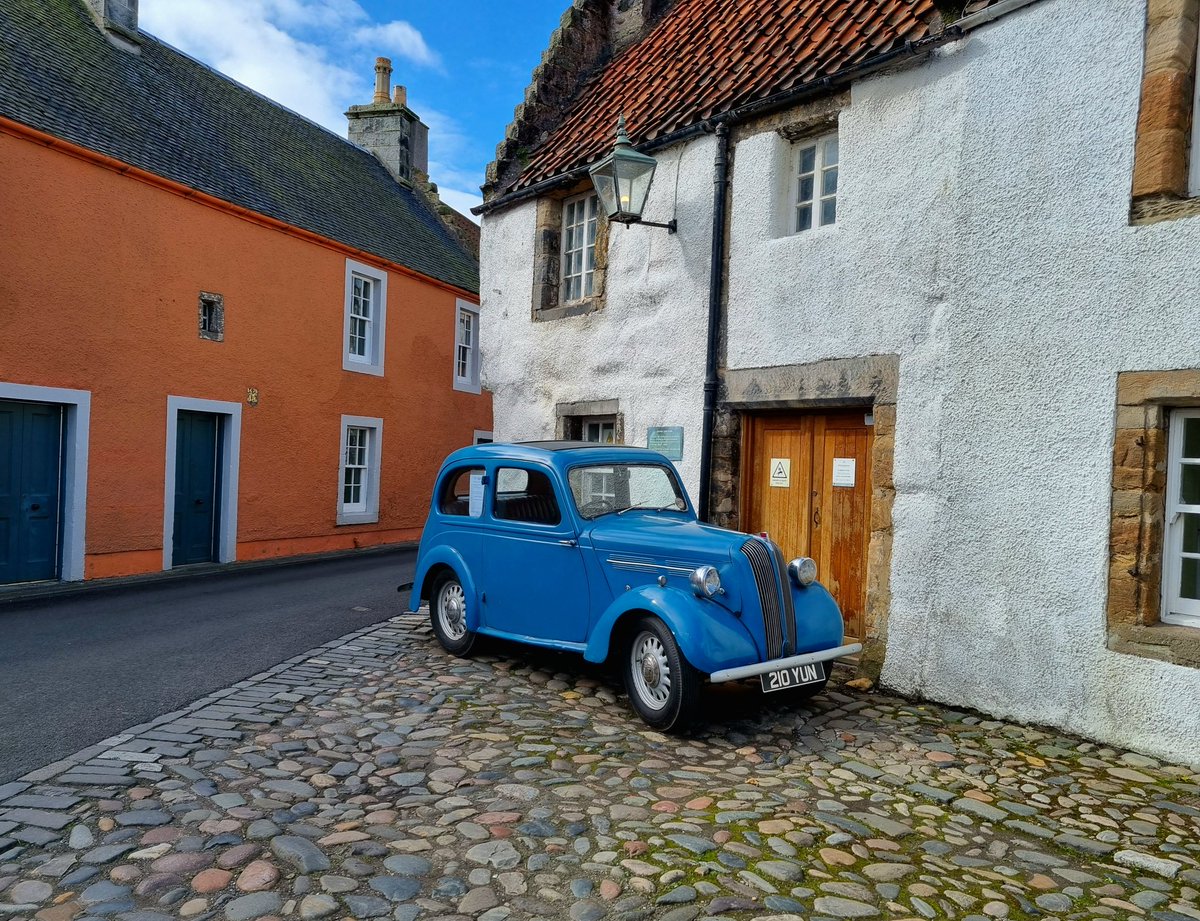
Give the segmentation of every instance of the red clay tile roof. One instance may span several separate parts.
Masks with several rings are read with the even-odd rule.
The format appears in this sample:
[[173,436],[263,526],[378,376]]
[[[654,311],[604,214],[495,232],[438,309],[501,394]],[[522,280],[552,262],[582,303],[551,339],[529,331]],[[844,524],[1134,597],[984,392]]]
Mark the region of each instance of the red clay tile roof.
[[[635,144],[654,139],[741,105],[816,81],[927,35],[936,9],[934,0],[678,0],[643,39],[626,49],[583,86],[560,122],[530,154],[524,170],[500,193],[514,191],[597,159],[611,149],[617,114],[624,113]],[[972,7],[990,5],[986,2],[963,2]]]

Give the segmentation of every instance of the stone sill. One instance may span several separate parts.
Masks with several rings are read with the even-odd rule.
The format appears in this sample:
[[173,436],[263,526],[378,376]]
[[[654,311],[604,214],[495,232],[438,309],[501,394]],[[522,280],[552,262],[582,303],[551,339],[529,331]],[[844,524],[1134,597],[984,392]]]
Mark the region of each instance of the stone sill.
[[1133,199],[1129,223],[1133,226],[1146,226],[1164,222],[1200,216],[1200,198],[1182,198],[1166,195],[1156,195]]
[[1150,658],[1192,668],[1200,668],[1200,629],[1162,623],[1151,626],[1137,625],[1114,625],[1108,636],[1108,648],[1120,653]]
[[535,309],[533,313],[533,321],[542,322],[584,316],[598,311],[604,307],[605,302],[603,296],[591,296],[562,304],[558,306]]

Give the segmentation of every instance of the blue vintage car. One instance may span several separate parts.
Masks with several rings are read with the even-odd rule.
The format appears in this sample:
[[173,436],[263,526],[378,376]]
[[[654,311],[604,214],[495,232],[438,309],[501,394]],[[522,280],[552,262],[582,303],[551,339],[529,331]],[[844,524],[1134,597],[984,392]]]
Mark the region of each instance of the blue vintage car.
[[633,707],[650,727],[681,730],[696,718],[702,684],[759,677],[764,692],[795,689],[814,693],[824,688],[831,660],[862,650],[859,644],[843,645],[843,621],[836,602],[816,578],[816,564],[808,558],[785,561],[779,548],[769,540],[701,524],[672,464],[663,455],[646,449],[576,442],[479,445],[452,453],[441,466],[420,547],[409,608],[415,613],[428,600],[433,631],[444,648],[457,656],[468,656],[480,634],[577,653],[593,663],[614,659],[620,665]]

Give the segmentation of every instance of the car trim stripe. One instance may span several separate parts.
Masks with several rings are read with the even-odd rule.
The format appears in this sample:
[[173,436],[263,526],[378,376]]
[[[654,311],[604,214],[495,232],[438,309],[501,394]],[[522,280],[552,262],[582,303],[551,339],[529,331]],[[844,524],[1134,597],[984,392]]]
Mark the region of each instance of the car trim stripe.
[[694,568],[686,568],[644,561],[613,558],[608,558],[607,562],[615,567],[625,569],[642,572],[663,570],[689,576],[694,572]]

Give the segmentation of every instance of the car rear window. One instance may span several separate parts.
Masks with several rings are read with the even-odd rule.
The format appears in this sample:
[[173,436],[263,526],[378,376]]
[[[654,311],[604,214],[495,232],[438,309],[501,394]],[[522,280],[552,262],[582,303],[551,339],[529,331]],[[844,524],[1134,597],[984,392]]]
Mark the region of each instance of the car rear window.
[[548,525],[558,524],[562,519],[551,481],[547,475],[539,471],[520,468],[501,468],[497,470],[494,508],[494,518]]
[[[484,471],[483,467],[464,467],[452,471],[445,479],[438,506],[441,513],[445,515],[466,516],[471,515],[470,496],[472,477],[478,478],[481,487]],[[476,509],[474,517],[478,517],[482,510],[481,508]]]

